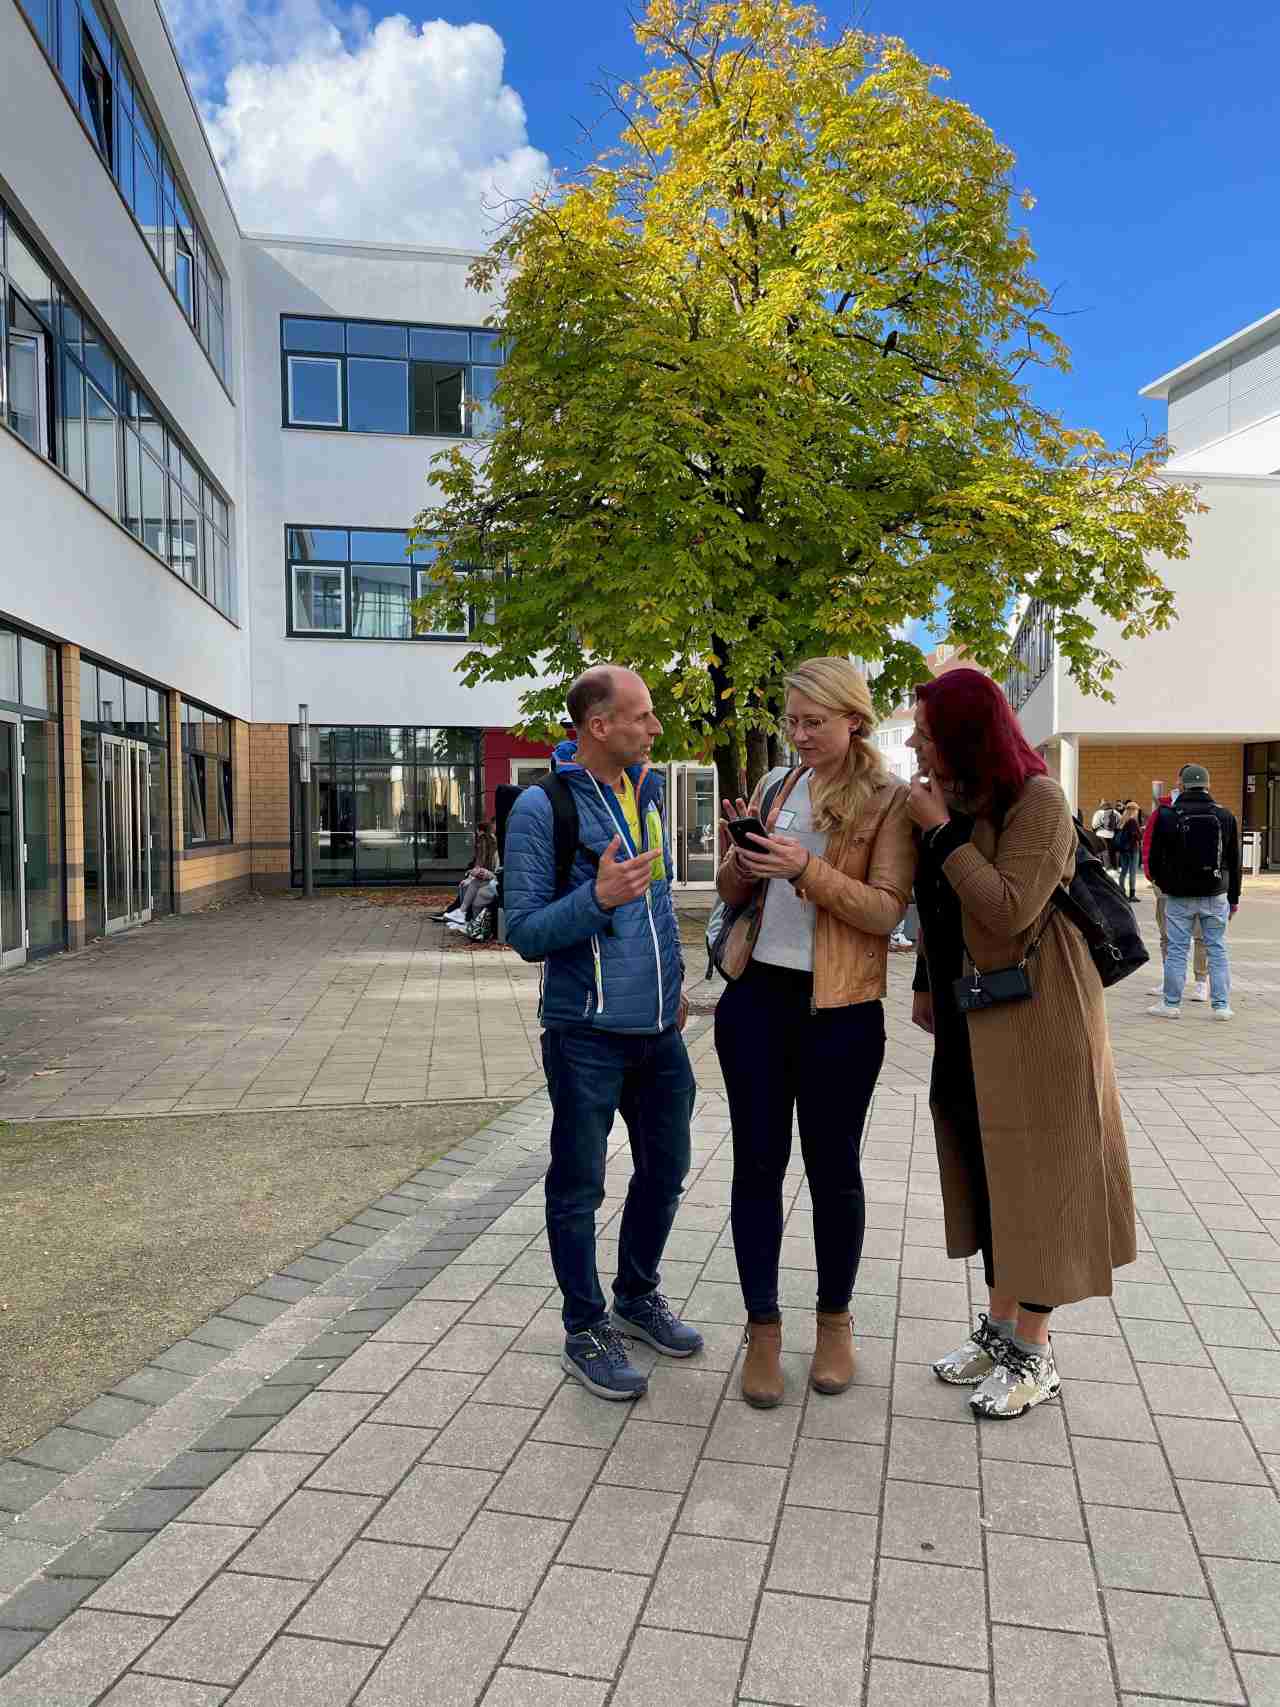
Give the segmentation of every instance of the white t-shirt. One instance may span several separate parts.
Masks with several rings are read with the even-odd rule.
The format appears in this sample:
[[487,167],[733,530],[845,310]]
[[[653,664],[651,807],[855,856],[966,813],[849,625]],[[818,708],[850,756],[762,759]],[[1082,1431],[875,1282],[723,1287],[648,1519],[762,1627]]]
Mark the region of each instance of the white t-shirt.
[[[812,973],[814,949],[815,907],[799,898],[790,879],[770,879],[767,889],[762,920],[752,959],[768,964]],[[828,842],[827,833],[814,830],[808,776],[796,783],[782,806],[774,827],[775,832],[793,838],[817,856],[825,854]]]

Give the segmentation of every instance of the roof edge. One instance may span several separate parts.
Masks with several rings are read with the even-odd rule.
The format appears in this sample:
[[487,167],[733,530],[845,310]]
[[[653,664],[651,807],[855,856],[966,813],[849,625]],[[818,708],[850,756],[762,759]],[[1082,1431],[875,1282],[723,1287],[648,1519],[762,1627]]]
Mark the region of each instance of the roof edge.
[[487,251],[434,244],[420,244],[327,237],[311,237],[255,230],[241,232],[245,243],[271,244],[279,247],[313,249],[333,249],[380,254],[392,254],[404,257],[421,257],[471,261],[484,258]]
[[1226,355],[1254,340],[1266,331],[1280,328],[1280,307],[1240,329],[1226,338],[1139,389],[1139,396],[1167,401],[1172,387],[1189,379],[1222,359]]

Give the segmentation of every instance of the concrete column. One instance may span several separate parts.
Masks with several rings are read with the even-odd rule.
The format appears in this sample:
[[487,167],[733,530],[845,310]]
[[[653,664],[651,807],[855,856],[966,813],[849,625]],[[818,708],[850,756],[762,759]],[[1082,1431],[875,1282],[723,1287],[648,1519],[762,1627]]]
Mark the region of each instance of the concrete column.
[[64,643],[59,646],[61,677],[60,700],[63,784],[65,807],[65,822],[63,828],[63,857],[66,876],[66,936],[68,949],[81,949],[86,942],[85,868],[80,681],[80,649],[74,644]]
[[178,914],[184,910],[182,903],[185,874],[185,761],[182,748],[182,705],[180,693],[171,689],[167,696],[167,721],[170,775],[171,832],[173,856],[173,911]]
[[1078,794],[1079,784],[1079,762],[1078,739],[1074,735],[1060,734],[1058,738],[1059,746],[1059,780],[1072,812],[1076,811],[1079,806]]

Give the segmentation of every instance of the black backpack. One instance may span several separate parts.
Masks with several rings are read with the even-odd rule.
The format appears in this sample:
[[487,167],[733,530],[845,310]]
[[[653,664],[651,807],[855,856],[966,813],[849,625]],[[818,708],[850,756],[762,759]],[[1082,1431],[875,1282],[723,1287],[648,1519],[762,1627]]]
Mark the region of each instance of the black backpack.
[[1055,891],[1053,900],[1063,914],[1081,931],[1104,987],[1111,987],[1148,963],[1150,957],[1140,935],[1133,910],[1100,861],[1089,848],[1077,824],[1076,869],[1073,878]]
[[[552,807],[555,866],[555,898],[568,893],[574,857],[579,853],[596,869],[599,863],[599,855],[581,843],[579,814],[572,790],[564,778],[552,771],[526,786],[541,789],[547,796]],[[516,800],[526,789],[516,785],[498,785],[495,796],[496,831],[500,868],[505,859],[505,845],[508,820]],[[503,903],[501,868],[499,874],[499,906]]]
[[1159,840],[1158,885],[1166,894],[1179,898],[1205,897],[1221,893],[1225,883],[1222,819],[1213,805],[1207,810],[1188,810],[1177,802],[1163,809],[1153,835]]

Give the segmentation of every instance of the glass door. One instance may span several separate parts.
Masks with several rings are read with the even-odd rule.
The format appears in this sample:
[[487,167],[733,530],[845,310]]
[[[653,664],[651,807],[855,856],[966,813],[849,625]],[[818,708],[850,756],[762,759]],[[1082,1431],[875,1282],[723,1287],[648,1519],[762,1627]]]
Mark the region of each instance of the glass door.
[[102,738],[102,816],[104,847],[105,926],[108,934],[150,921],[152,913],[152,840],[149,751],[144,744],[110,736]]
[[715,881],[717,859],[718,815],[716,809],[716,774],[714,768],[677,763],[666,767],[664,793],[667,831],[670,842],[676,883],[683,886],[711,886]]
[[21,964],[26,960],[26,936],[24,910],[25,849],[22,832],[21,805],[21,746],[20,729],[17,721],[0,714],[0,969]]

